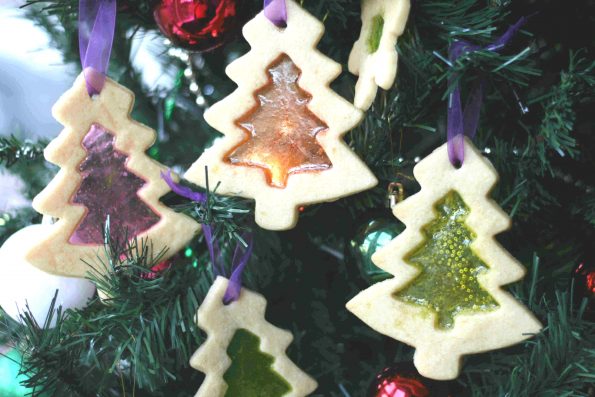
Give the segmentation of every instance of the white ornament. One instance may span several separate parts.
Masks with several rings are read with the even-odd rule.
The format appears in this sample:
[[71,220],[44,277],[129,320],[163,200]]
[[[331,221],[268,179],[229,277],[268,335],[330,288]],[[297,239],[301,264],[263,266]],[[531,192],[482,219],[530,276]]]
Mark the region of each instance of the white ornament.
[[362,0],[362,28],[361,33],[350,54],[348,66],[350,72],[359,77],[355,90],[355,97],[354,102],[355,106],[365,111],[370,108],[376,96],[378,86],[388,91],[392,86],[396,77],[398,55],[396,49],[397,38],[403,33],[409,13],[410,5],[410,0]]
[[[44,325],[53,298],[57,290],[59,291],[57,296],[56,307],[61,306],[63,310],[84,308],[95,293],[95,284],[85,279],[57,276],[45,272],[28,263],[24,257],[31,244],[50,232],[52,225],[43,225],[31,225],[13,234],[0,248],[0,305],[5,312],[15,320],[20,321],[19,314],[26,312],[27,304],[33,316],[40,326]],[[49,326],[55,327],[55,317]]]
[[0,191],[2,194],[0,197],[0,212],[6,212],[11,213],[21,208],[30,206],[30,201],[24,196],[23,192],[25,188],[25,184],[21,178],[6,171],[0,170]]

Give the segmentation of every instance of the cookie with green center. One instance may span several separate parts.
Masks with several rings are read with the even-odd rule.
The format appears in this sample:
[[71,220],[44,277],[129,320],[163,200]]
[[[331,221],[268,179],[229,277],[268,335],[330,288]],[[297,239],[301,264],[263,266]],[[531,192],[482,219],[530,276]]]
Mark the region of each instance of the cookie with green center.
[[285,351],[293,339],[292,334],[274,326],[265,320],[266,299],[262,296],[243,288],[239,300],[227,305],[223,304],[223,298],[229,281],[222,277],[218,277],[200,307],[197,316],[197,324],[205,330],[208,336],[205,342],[191,358],[191,366],[205,373],[206,377],[195,397],[303,397],[313,392],[318,384],[286,357]]
[[359,77],[355,90],[355,97],[354,102],[355,106],[366,111],[372,104],[376,95],[378,87],[388,90],[392,87],[396,77],[398,56],[396,48],[397,39],[403,33],[408,17],[410,6],[410,0],[362,0],[362,27],[359,39],[356,42],[350,54],[348,66],[350,72]]
[[394,214],[406,225],[406,230],[372,256],[372,260],[378,267],[395,276],[361,292],[346,305],[349,310],[377,331],[415,347],[414,363],[421,374],[429,378],[443,380],[456,378],[460,370],[462,356],[509,346],[524,340],[539,332],[542,326],[526,308],[507,292],[501,286],[520,280],[526,271],[493,237],[511,226],[510,219],[488,195],[497,180],[497,173],[489,161],[483,157],[470,141],[465,140],[465,161],[459,169],[449,163],[447,145],[443,145],[419,163],[414,169],[414,174],[421,186],[420,192],[397,204],[393,209]]

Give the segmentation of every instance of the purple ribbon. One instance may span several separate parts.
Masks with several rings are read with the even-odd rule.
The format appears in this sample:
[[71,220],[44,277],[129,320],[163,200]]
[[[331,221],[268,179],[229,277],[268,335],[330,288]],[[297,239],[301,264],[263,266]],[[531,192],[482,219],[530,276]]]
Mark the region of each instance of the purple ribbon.
[[87,90],[90,96],[96,95],[100,93],[104,85],[113,43],[115,28],[116,12],[117,14],[116,0],[79,0],[79,50],[82,67],[86,82]]
[[[483,100],[485,85],[485,79],[481,78],[474,86],[463,111],[461,100],[461,91],[459,83],[457,81],[458,75],[453,73],[448,80],[449,87],[455,86],[449,97],[448,104],[447,127],[447,144],[449,159],[453,166],[458,167],[462,165],[464,161],[464,137],[466,136],[472,139],[476,133],[479,121],[480,112]],[[527,17],[522,17],[513,25],[508,28],[506,32],[493,43],[484,48],[462,40],[453,42],[449,49],[449,59],[452,66],[462,56],[468,53],[480,50],[497,51],[505,47],[517,32],[527,21]]]
[[245,247],[241,244],[236,244],[232,261],[232,272],[226,292],[223,299],[223,303],[227,305],[239,299],[242,286],[242,274],[252,254],[253,248],[253,241],[251,233],[248,233],[242,237],[247,241],[247,247]]
[[264,0],[264,15],[274,24],[278,27],[282,28],[287,26],[287,15],[286,0]]
[[[215,276],[222,276],[228,278],[229,282],[223,300],[224,304],[227,305],[238,300],[241,292],[242,284],[242,275],[245,268],[248,263],[253,251],[253,241],[251,232],[242,237],[247,241],[247,248],[238,243],[235,248],[232,263],[232,274],[228,277],[221,261],[221,251],[217,241],[214,238],[212,225],[208,224],[202,224],[205,237]],[[207,195],[204,193],[196,192],[189,188],[173,181],[170,172],[166,173],[162,172],[161,176],[165,181],[174,193],[193,201],[198,202],[204,205],[207,203]]]

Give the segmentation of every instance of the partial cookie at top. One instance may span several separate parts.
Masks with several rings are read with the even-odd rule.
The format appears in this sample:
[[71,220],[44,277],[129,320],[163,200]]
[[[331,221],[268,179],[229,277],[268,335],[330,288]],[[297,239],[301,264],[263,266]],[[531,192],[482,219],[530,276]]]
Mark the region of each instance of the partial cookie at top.
[[403,33],[409,14],[410,0],[362,0],[362,29],[359,38],[356,42],[350,54],[348,66],[350,72],[359,77],[355,90],[355,97],[354,102],[355,106],[365,111],[370,108],[376,96],[378,87],[387,90],[391,88],[396,78],[398,57],[396,49],[397,38]]

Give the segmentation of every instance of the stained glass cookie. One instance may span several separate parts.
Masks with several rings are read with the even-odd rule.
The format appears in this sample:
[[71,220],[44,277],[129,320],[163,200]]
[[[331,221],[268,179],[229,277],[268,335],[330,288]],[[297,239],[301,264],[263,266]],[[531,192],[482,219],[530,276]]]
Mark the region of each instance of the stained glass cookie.
[[60,167],[60,171],[44,190],[34,199],[33,206],[37,211],[56,220],[45,236],[32,244],[26,256],[28,261],[42,270],[63,276],[84,277],[90,269],[88,263],[92,264],[100,271],[108,270],[96,262],[104,256],[104,228],[109,218],[110,236],[121,245],[133,239],[149,244],[155,256],[163,251],[163,259],[170,257],[185,245],[199,231],[199,225],[190,218],[166,207],[158,200],[170,190],[159,174],[168,168],[145,155],[145,151],[156,139],[155,131],[131,119],[130,114],[134,99],[134,93],[108,78],[100,94],[90,97],[87,91],[84,77],[81,73],[72,88],[63,95],[53,108],[54,117],[66,127],[45,149],[45,158]]
[[372,256],[373,263],[395,277],[376,284],[361,292],[347,303],[347,308],[376,331],[415,347],[414,364],[424,377],[441,380],[453,379],[458,376],[462,363],[462,356],[506,347],[525,340],[541,330],[541,324],[523,305],[501,287],[521,279],[526,269],[496,241],[494,236],[510,227],[511,220],[489,196],[489,192],[497,181],[498,175],[489,161],[466,139],[464,144],[466,156],[463,164],[459,169],[451,165],[446,144],[434,151],[414,168],[414,175],[421,186],[421,191],[394,206],[392,211],[406,226],[406,230]]

